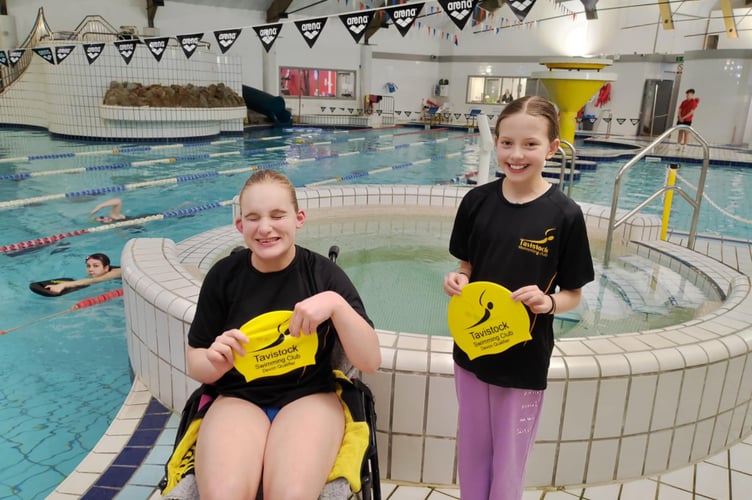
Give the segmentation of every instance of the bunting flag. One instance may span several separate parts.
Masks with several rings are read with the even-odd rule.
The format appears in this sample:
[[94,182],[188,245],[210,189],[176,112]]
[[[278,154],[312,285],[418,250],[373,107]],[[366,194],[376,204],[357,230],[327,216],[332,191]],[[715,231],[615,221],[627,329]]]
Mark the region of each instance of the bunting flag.
[[203,37],[204,33],[194,33],[196,34],[177,35],[177,39],[182,49],[186,59],[190,59],[198,47],[199,44]]
[[237,40],[242,30],[240,29],[229,29],[225,30],[220,30],[214,31],[214,34],[222,54],[226,53],[232,46]]
[[63,46],[55,46],[55,55],[56,63],[59,64],[63,62],[70,54],[74,50],[76,46],[74,45],[67,45]]
[[525,18],[528,14],[535,3],[535,0],[509,0],[506,2],[520,22],[524,21]]
[[143,40],[149,50],[159,63],[165,52],[169,38],[167,37],[161,37],[157,38],[146,38]]
[[0,64],[7,67],[9,63],[7,55],[5,51],[4,50],[0,50]]
[[261,26],[254,26],[254,30],[256,33],[267,53],[268,53],[271,48],[278,37],[283,25],[280,23]]
[[51,48],[47,47],[33,47],[32,51],[51,64],[55,64],[54,54]]
[[630,118],[630,123],[631,121],[632,125],[637,125],[635,124],[639,123],[639,118]]
[[295,21],[295,24],[299,31],[310,48],[312,48],[322,32],[327,20],[326,16],[321,18],[299,21]]
[[457,27],[461,30],[463,30],[467,22],[472,16],[472,14],[477,5],[479,0],[463,0],[459,1],[453,0],[438,0],[440,5]]
[[15,49],[10,51],[9,50],[8,56],[11,66],[15,66],[25,53],[25,49]]
[[136,42],[132,40],[121,40],[113,42],[121,56],[127,65],[129,64],[135,52]]
[[626,118],[617,118],[616,120],[619,125],[623,124],[626,120]]
[[99,43],[91,43],[83,45],[86,57],[89,63],[92,64],[101,54],[104,48],[105,43],[101,42]]
[[388,8],[384,10],[397,28],[401,35],[404,37],[410,29],[417,18],[424,4],[425,3],[412,3],[414,4],[399,5]]
[[367,11],[365,12],[359,12],[352,14],[348,14],[340,15],[339,17],[347,30],[356,42],[359,43],[365,33],[367,27],[371,22],[377,11]]

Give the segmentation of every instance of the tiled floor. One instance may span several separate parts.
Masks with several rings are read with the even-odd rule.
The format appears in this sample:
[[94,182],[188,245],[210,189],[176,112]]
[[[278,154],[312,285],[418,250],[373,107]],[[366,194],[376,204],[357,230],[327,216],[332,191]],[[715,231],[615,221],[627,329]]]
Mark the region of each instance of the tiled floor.
[[[179,417],[171,413],[152,397],[142,384],[136,382],[119,414],[95,449],[61,485],[48,498],[53,500],[96,499],[142,500],[160,498],[156,486],[163,474],[165,463],[171,451]],[[554,491],[525,491],[524,500],[565,500],[569,499],[602,500],[640,500],[647,499],[670,500],[740,500],[752,497],[752,436],[718,455],[686,468],[662,475],[624,483]],[[752,277],[752,246],[717,240],[698,239],[695,247],[696,251],[709,255]],[[382,498],[392,500],[442,500],[461,497],[456,488],[435,488],[386,482],[382,480]],[[659,146],[655,153],[665,158],[698,160],[703,153],[700,147],[691,145],[680,148],[671,144]],[[713,147],[712,159],[727,161],[731,164],[752,164],[752,156],[749,152],[731,148]],[[647,143],[641,139],[631,140],[644,147]],[[673,240],[680,242],[681,236],[674,236]]]

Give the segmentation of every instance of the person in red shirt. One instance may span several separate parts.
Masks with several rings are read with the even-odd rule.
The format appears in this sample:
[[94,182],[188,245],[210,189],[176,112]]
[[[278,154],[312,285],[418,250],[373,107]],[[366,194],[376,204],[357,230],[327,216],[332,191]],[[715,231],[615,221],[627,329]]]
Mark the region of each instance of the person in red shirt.
[[[686,125],[691,126],[693,121],[694,113],[699,104],[699,98],[694,97],[695,93],[695,89],[688,89],[686,92],[686,99],[682,101],[679,107],[677,125]],[[687,144],[689,135],[687,130],[681,129],[678,132],[677,143],[682,146]]]

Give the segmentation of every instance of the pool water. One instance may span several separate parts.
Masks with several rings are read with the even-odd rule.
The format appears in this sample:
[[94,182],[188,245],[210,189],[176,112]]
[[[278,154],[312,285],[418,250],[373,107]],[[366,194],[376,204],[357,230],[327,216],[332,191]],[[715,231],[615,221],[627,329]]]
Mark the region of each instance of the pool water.
[[[29,282],[63,276],[83,277],[85,257],[94,252],[108,253],[117,265],[123,245],[132,237],[165,237],[177,241],[231,222],[231,208],[220,203],[230,201],[254,168],[279,168],[298,186],[317,184],[444,184],[478,169],[478,136],[449,131],[402,129],[355,131],[304,129],[253,132],[209,142],[174,144],[89,142],[51,138],[46,132],[6,128],[0,136],[0,248],[57,235],[68,235],[53,244],[0,253],[0,268],[5,286],[0,288],[1,318],[0,360],[4,376],[0,425],[0,498],[42,498],[74,468],[104,431],[122,403],[130,384],[121,297],[89,308],[72,310],[78,301],[118,288],[119,282],[102,283],[59,297],[45,298],[28,291]],[[390,238],[370,239],[363,249],[342,244],[341,264],[358,284],[378,328],[439,333],[444,327],[446,297],[441,293],[440,277],[456,264],[447,254],[444,228],[435,235],[393,243]],[[752,206],[741,194],[752,191],[752,170],[719,167],[710,170],[706,192],[729,211],[751,218]],[[156,220],[129,227],[102,226],[87,219],[88,212],[98,203],[114,195],[123,199],[126,215],[166,214]],[[615,165],[602,164],[596,172],[584,172],[573,192],[575,200],[608,205]],[[620,208],[658,188],[665,174],[659,163],[640,165],[623,185]],[[398,315],[389,313],[396,284],[376,269],[382,265],[400,275],[399,285],[428,313],[423,319],[409,315],[404,324],[397,323]],[[708,204],[703,204],[700,231],[750,239],[749,225],[717,216]],[[687,204],[678,200],[671,227],[688,230]],[[695,182],[699,168],[687,165],[679,173]],[[320,241],[322,253],[333,243],[330,238]],[[375,253],[365,252],[376,240]],[[650,186],[648,176],[658,183]]]
[[[378,214],[337,217],[335,222],[310,220],[299,232],[299,242],[325,255],[332,244],[339,246],[338,263],[347,273],[360,292],[370,317],[379,329],[404,332],[448,336],[447,315],[448,298],[441,289],[445,274],[457,268],[457,261],[447,251],[452,225],[451,218],[413,215],[406,222],[404,215]],[[595,241],[592,245],[597,279],[584,287],[581,305],[573,311],[557,315],[554,327],[557,338],[609,335],[664,327],[687,321],[718,307],[720,298],[706,294],[694,283],[673,270],[619,248],[607,270],[600,263],[604,243]]]

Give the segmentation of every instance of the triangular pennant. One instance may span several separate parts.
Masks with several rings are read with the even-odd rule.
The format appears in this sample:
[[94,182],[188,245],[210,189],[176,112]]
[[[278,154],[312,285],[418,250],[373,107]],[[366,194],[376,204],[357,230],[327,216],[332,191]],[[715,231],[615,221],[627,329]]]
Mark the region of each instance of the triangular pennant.
[[619,125],[623,124],[626,120],[626,118],[617,118],[616,120]]
[[459,119],[461,115],[461,113],[454,113],[454,117],[455,119]]
[[631,118],[630,121],[632,125],[637,125],[639,122],[639,118]]
[[332,113],[335,111],[336,107],[331,107],[329,108]]
[[313,48],[316,41],[322,32],[327,20],[326,16],[318,19],[312,19],[301,21],[295,21],[296,26],[310,48]]
[[104,48],[105,43],[90,43],[83,45],[86,57],[89,63],[92,64],[101,54]]
[[347,108],[350,114],[352,114],[354,110],[354,108]]
[[279,35],[283,26],[282,23],[260,26],[253,26],[256,33],[267,53],[268,53]]
[[121,56],[127,65],[129,64],[135,52],[136,42],[132,40],[121,40],[113,42]]
[[467,22],[472,16],[473,11],[478,3],[478,0],[464,0],[460,1],[450,0],[438,0],[439,4],[454,23],[460,30],[463,30]]
[[196,50],[203,37],[204,33],[195,33],[197,34],[177,35],[176,37],[183,51],[186,58],[190,60],[190,58]]
[[359,12],[351,14],[345,14],[338,16],[356,43],[359,43],[365,33],[367,27],[370,23],[377,11],[369,10],[371,11]]
[[377,109],[376,112],[378,116],[382,116],[381,115],[383,111],[382,109]]
[[160,37],[158,38],[146,38],[143,40],[149,50],[159,63],[166,50],[169,37]]
[[321,106],[321,111],[324,112],[325,112],[326,108],[325,106]]
[[493,118],[496,116],[493,114],[489,114],[488,116],[487,114],[489,122],[490,121],[493,121]]
[[59,64],[66,59],[75,48],[75,45],[67,45],[63,46],[55,46],[55,57],[57,64]]
[[535,0],[514,0],[510,1],[507,1],[507,4],[521,23],[525,18],[528,14],[535,3]]
[[603,118],[603,121],[607,123],[609,123],[613,120],[612,119],[611,117],[605,117],[607,118]]
[[51,48],[47,47],[33,47],[32,51],[51,64],[55,64],[54,54]]
[[25,49],[15,49],[10,51],[9,51],[8,55],[11,66],[15,66],[25,53]]
[[214,34],[222,54],[226,53],[232,46],[236,41],[240,34],[242,30],[240,29],[228,29],[226,30],[220,30],[214,31]]
[[401,35],[404,37],[410,29],[417,18],[419,13],[425,3],[411,3],[413,4],[402,5],[398,5],[385,9],[384,10],[397,28]]
[[396,115],[399,116],[401,115],[402,111],[400,110],[395,110]]
[[411,111],[405,111],[405,115],[408,117],[410,117],[412,113]]
[[0,50],[0,64],[2,64],[4,66],[8,66],[8,58],[6,53],[4,50]]

